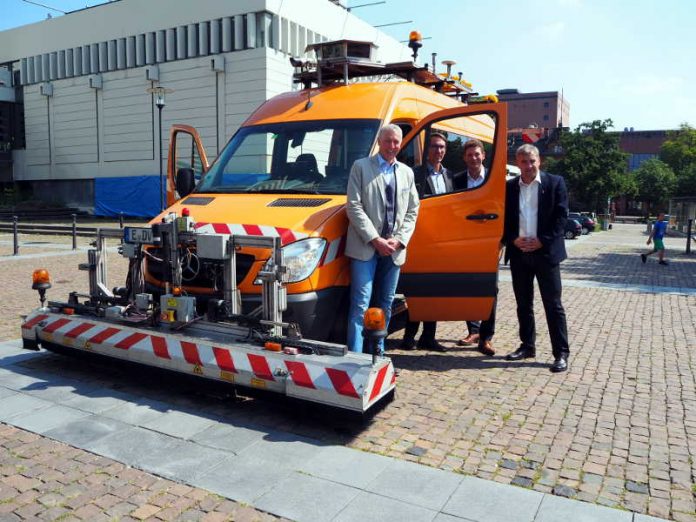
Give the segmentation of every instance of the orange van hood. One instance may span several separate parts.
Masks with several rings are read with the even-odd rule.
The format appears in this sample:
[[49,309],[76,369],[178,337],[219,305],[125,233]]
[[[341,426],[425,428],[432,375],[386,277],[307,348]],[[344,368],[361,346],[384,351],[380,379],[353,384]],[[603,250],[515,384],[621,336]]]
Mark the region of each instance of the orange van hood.
[[196,230],[206,233],[226,233],[280,236],[284,245],[305,237],[317,235],[322,225],[334,215],[344,209],[346,201],[346,195],[222,194],[192,194],[176,203],[151,222],[155,223],[159,221],[163,215],[174,212],[181,217],[183,208],[187,208],[196,225]]

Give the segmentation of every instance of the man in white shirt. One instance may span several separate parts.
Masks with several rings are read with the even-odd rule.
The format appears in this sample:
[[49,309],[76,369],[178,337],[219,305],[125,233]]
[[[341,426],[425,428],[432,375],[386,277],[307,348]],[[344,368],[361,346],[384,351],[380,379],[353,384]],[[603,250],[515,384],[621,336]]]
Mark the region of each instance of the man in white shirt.
[[567,371],[569,351],[566,316],[561,300],[562,287],[561,283],[560,264],[567,257],[564,240],[564,232],[568,211],[568,200],[566,186],[562,177],[540,171],[540,160],[538,148],[526,143],[517,149],[516,159],[521,175],[508,181],[506,189],[505,220],[503,242],[506,246],[506,256],[510,261],[513,288],[516,300],[521,344],[517,350],[507,355],[506,359],[513,361],[536,357],[535,343],[536,335],[533,305],[534,293],[534,280],[536,277],[544,307],[553,351],[554,361],[550,368],[553,373]]

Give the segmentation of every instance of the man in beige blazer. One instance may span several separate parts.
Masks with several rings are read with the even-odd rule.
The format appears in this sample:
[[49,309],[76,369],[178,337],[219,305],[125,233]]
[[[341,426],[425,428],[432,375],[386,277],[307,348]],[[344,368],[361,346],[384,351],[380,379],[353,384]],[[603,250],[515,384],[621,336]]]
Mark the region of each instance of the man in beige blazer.
[[[351,258],[351,300],[348,321],[348,349],[358,352],[363,352],[363,316],[373,297],[376,305],[384,310],[388,324],[401,266],[406,260],[406,247],[414,230],[419,206],[418,196],[411,168],[396,160],[402,140],[402,132],[398,126],[391,124],[381,128],[378,134],[378,154],[358,160],[354,163],[349,176],[347,192],[347,212],[349,224],[345,254]],[[378,349],[383,354],[383,340]]]

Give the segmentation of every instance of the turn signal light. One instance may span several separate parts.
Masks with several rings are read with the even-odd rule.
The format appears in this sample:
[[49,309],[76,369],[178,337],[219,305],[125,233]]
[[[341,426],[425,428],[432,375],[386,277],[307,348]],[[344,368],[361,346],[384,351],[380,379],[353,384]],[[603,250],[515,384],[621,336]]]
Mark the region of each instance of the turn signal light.
[[368,330],[384,330],[386,327],[386,317],[384,312],[381,308],[374,307],[368,308],[364,315],[364,328]]

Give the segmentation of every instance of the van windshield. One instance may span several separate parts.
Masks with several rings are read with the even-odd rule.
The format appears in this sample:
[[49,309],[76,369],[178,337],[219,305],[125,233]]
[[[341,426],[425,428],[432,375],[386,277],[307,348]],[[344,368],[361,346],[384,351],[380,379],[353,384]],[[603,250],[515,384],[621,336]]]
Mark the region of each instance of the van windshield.
[[238,131],[196,188],[195,192],[250,192],[332,194],[345,194],[349,172],[354,161],[368,155],[374,144],[380,120],[357,120],[331,120],[290,122],[244,127]]

